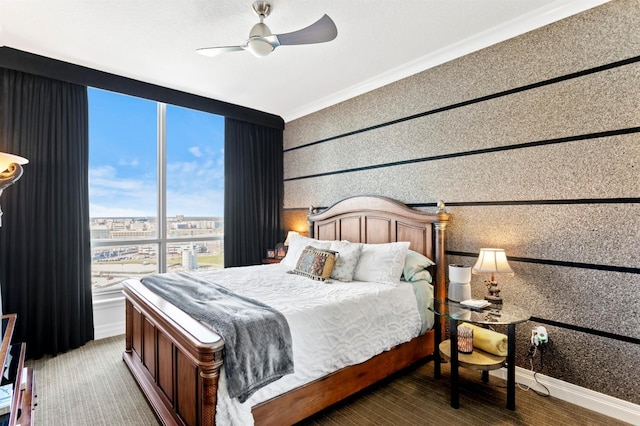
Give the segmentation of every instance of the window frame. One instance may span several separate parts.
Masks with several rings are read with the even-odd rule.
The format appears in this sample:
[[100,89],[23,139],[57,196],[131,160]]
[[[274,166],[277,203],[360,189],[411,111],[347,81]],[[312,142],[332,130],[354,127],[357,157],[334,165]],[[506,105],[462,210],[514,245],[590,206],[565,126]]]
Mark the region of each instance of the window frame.
[[[169,237],[167,231],[167,181],[166,177],[167,163],[167,142],[166,138],[167,132],[166,126],[167,122],[167,104],[156,100],[157,110],[156,118],[157,128],[156,140],[157,154],[157,185],[156,238],[96,240],[91,239],[91,250],[96,248],[122,246],[157,245],[157,273],[166,272],[167,264],[167,252],[169,244],[199,242],[220,241],[224,240],[224,233],[220,235],[199,237],[194,236],[184,237]],[[123,285],[119,283],[106,288],[92,287],[93,301],[112,296],[122,291]]]

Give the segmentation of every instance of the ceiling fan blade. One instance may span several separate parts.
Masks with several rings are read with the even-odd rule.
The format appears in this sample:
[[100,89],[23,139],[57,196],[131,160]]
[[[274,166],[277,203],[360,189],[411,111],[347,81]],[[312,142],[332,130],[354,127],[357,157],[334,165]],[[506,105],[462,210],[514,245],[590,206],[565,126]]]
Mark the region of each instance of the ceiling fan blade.
[[214,47],[202,48],[196,49],[196,52],[205,56],[214,57],[219,55],[223,53],[231,52],[240,51],[244,50],[245,46],[222,46],[220,47]]
[[321,43],[330,41],[336,38],[337,34],[337,28],[333,20],[326,14],[324,16],[314,23],[307,27],[300,30],[284,34],[276,35],[280,45],[295,45]]

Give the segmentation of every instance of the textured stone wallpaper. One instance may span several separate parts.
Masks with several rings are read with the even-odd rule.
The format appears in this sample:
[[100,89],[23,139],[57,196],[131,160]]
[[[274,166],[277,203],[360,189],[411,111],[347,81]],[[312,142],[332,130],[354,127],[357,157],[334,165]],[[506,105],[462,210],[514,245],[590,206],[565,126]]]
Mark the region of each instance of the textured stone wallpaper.
[[[285,217],[287,229],[301,228],[309,206],[328,206],[343,198],[363,194],[385,195],[409,204],[428,206],[444,199],[452,216],[446,247],[450,263],[473,264],[480,247],[496,246],[505,248],[516,276],[501,279],[504,301],[526,305],[534,317],[557,325],[546,325],[551,341],[540,373],[638,404],[640,400],[637,367],[640,363],[640,91],[640,0],[617,0],[431,69],[286,124],[284,135]],[[518,366],[528,369],[527,349],[532,327],[540,324],[532,320],[517,327]],[[483,297],[485,277],[473,276],[473,297]]]

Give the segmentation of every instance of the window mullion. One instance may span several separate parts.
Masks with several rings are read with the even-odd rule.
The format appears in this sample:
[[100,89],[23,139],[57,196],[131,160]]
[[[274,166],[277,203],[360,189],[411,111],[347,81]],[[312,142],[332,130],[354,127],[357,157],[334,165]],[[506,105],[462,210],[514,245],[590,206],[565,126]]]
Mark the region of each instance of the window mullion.
[[166,257],[167,247],[166,187],[166,104],[162,103],[158,103],[157,115],[158,137],[158,192],[158,227],[157,227],[159,246],[158,251],[158,272],[166,272],[167,261]]

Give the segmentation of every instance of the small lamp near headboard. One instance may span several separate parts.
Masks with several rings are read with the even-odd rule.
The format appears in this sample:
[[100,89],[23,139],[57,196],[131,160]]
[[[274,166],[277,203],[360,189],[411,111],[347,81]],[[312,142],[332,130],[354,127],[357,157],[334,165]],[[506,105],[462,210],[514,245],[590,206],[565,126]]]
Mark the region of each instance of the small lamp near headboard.
[[501,290],[495,280],[494,275],[497,274],[502,274],[512,276],[515,274],[509,265],[507,259],[504,249],[494,248],[481,248],[476,264],[472,267],[472,273],[476,274],[487,273],[491,274],[489,281],[485,281],[489,293],[485,297],[485,299],[492,303],[498,304],[502,304],[502,299],[499,294]]

